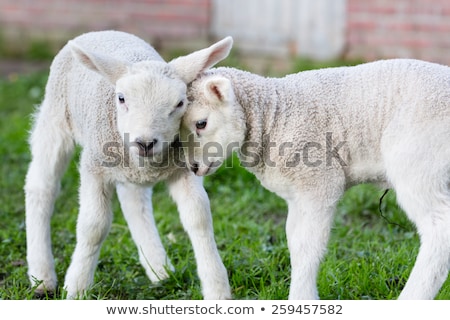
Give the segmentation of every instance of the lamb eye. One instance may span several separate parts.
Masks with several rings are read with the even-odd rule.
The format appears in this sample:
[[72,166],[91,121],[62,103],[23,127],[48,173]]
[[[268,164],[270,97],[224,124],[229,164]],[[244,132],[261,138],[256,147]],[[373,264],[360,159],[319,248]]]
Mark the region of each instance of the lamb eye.
[[205,118],[204,120],[200,120],[196,122],[196,128],[199,129],[203,129],[205,128],[207,124],[207,120]]
[[184,101],[182,100],[177,104],[177,108],[179,108],[183,107],[184,103]]
[[117,95],[119,103],[123,104],[124,102],[125,104],[125,98],[123,94],[122,93],[118,93],[118,95]]

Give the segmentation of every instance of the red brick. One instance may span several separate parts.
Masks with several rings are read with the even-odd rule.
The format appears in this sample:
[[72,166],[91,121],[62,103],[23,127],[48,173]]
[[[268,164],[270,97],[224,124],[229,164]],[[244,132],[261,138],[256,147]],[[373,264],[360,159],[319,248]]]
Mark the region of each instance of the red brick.
[[135,0],[131,1],[125,0],[67,0],[63,1],[57,0],[0,0],[0,23],[16,30],[23,30],[24,34],[31,33],[31,31],[37,31],[45,35],[46,32],[59,33],[64,38],[88,31],[103,29],[118,29],[135,33],[139,36],[156,37],[183,38],[190,37],[194,38],[203,37],[208,34],[210,6],[211,0]]
[[394,0],[348,0],[348,19],[347,30],[348,52],[349,56],[358,55],[364,57],[382,58],[400,56],[406,56],[443,61],[450,65],[450,39],[448,35],[450,31],[450,0]]

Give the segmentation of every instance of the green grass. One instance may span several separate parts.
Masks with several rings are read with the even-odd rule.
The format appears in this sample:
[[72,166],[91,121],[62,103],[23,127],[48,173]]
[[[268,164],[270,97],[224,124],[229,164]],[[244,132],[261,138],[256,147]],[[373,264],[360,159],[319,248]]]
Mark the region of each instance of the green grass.
[[[393,299],[397,297],[411,270],[417,253],[419,241],[413,227],[396,204],[394,192],[388,193],[381,205],[384,218],[379,213],[379,200],[384,191],[369,185],[362,185],[349,190],[339,204],[327,252],[321,267],[318,279],[319,292],[322,299]],[[221,168],[216,175],[205,178],[205,186],[210,196],[217,244],[228,271],[234,299],[285,299],[288,294],[290,278],[290,265],[284,230],[287,207],[283,200],[263,188],[253,176],[238,165],[237,159],[233,158],[235,166],[231,168]],[[14,75],[0,79],[0,153],[2,158],[0,188],[0,299],[33,299],[33,293],[27,280],[23,185],[30,156],[26,140],[34,106],[42,100],[47,72],[23,76]],[[90,299],[202,299],[192,248],[179,220],[176,208],[163,184],[157,184],[154,194],[154,211],[159,230],[169,255],[176,268],[170,279],[151,285],[138,261],[138,254],[116,200],[114,204],[114,219],[110,234],[103,245],[93,287],[86,297]],[[52,238],[58,278],[62,284],[75,243],[75,227],[78,207],[77,200],[78,176],[75,157],[62,181],[61,198],[57,201],[52,224]],[[450,282],[448,279],[437,298],[450,299]],[[65,298],[61,289],[54,298]],[[305,70],[305,61],[300,65]]]

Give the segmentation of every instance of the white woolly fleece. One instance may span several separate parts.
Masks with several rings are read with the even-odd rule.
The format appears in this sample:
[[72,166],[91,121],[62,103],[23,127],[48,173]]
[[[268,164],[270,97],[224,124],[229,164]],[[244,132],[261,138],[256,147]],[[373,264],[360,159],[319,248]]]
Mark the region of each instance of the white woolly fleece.
[[[292,266],[292,279],[290,293],[291,299],[314,299],[318,297],[316,279],[320,260],[325,251],[336,204],[347,187],[364,182],[371,182],[395,189],[399,203],[416,226],[421,238],[421,248],[411,275],[399,298],[406,299],[433,299],[447,277],[450,267],[450,67],[417,60],[395,59],[378,61],[351,67],[344,67],[307,71],[280,78],[268,78],[231,68],[217,68],[206,72],[188,88],[188,97],[191,102],[182,122],[182,136],[188,147],[190,163],[197,175],[211,174],[219,165],[236,148],[243,165],[257,177],[266,188],[276,193],[288,202],[289,210],[286,226]],[[213,154],[206,146],[213,146],[226,152]],[[193,138],[189,143],[187,137],[191,133]]]

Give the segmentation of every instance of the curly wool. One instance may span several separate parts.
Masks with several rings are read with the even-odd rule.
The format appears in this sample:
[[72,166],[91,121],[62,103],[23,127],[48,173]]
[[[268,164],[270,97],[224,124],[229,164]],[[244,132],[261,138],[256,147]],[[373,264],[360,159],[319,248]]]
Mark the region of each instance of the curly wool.
[[[401,134],[401,130],[411,130],[414,125],[418,130],[450,116],[448,105],[450,98],[450,68],[445,66],[412,59],[390,59],[348,67],[330,68],[302,72],[279,78],[267,78],[241,70],[225,67],[211,69],[192,85],[190,99],[199,99],[200,95],[192,93],[201,90],[200,83],[209,77],[216,76],[223,76],[231,81],[236,99],[242,110],[245,121],[245,141],[265,145],[265,138],[276,144],[291,142],[297,147],[288,148],[280,161],[287,162],[302,150],[306,143],[317,143],[324,147],[310,162],[318,160],[326,166],[325,143],[325,133],[331,133],[334,143],[345,142],[340,150],[340,157],[345,163],[344,168],[349,185],[363,181],[384,179],[384,172],[373,169],[369,175],[362,173],[360,167],[365,163],[374,164],[381,160],[382,143],[390,138],[390,131],[395,130],[396,134]],[[259,148],[259,158],[276,160],[279,156],[277,148]],[[265,170],[264,162],[259,162],[257,168],[247,167],[251,171]],[[290,168],[284,173],[292,175],[295,170],[302,171],[302,165],[297,168]],[[332,166],[342,166],[334,160]],[[245,150],[240,154],[245,157]],[[281,169],[286,166],[279,164]]]

